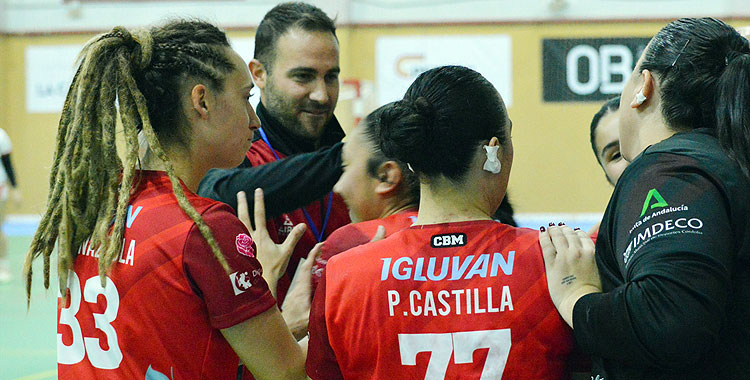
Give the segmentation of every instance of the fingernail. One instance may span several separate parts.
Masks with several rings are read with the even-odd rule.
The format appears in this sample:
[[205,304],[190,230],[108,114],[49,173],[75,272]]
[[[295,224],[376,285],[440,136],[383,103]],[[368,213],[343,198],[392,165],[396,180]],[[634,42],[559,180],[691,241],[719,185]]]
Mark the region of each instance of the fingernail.
[[573,231],[577,231],[581,229],[577,227],[573,229],[575,230]]
[[562,226],[566,224],[562,222],[560,222],[559,221],[558,226]]
[[554,226],[555,225],[552,221],[551,223],[550,221],[549,226]]
[[543,226],[541,226],[540,229],[541,232],[545,232],[546,230],[547,229]]

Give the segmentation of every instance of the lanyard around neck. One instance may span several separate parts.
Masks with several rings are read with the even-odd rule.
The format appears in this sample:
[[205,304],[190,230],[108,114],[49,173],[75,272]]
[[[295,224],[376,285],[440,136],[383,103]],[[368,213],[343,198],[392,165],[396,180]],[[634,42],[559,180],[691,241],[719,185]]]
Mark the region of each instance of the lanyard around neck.
[[[328,195],[328,203],[326,211],[321,230],[319,232],[316,226],[309,214],[304,207],[301,208],[311,230],[318,242],[323,242],[323,235],[326,229],[330,216],[332,205],[333,190]],[[267,144],[277,161],[281,159],[280,158],[271,144],[263,128],[259,128],[259,132],[263,141]]]

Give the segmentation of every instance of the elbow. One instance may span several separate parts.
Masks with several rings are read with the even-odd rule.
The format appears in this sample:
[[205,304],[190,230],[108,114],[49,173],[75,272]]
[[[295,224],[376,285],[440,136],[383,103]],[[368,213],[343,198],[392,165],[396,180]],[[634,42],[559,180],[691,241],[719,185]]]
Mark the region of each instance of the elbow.
[[694,323],[674,323],[670,325],[664,325],[652,335],[651,355],[653,365],[668,370],[682,370],[695,362],[704,360],[716,345],[718,332],[709,324],[692,322]]

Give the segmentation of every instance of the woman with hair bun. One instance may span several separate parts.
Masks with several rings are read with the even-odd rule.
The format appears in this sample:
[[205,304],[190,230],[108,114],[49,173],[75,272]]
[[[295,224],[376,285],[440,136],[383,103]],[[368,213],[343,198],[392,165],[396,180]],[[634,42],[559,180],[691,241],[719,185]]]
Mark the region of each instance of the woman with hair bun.
[[513,159],[511,122],[500,96],[492,84],[474,70],[459,66],[444,66],[422,73],[408,89],[403,99],[381,109],[376,121],[382,153],[400,161],[416,174],[420,183],[420,205],[415,224],[380,241],[360,246],[330,258],[315,295],[311,316],[307,374],[313,379],[532,379],[561,379],[567,377],[566,361],[572,347],[571,331],[555,310],[547,291],[542,258],[536,231],[511,227],[491,220],[505,193]]
[[710,18],[686,18],[669,23],[651,39],[622,92],[620,106],[620,144],[622,156],[630,163],[618,181],[602,222],[595,249],[588,236],[560,226],[540,233],[552,299],[563,317],[573,328],[580,348],[591,355],[594,379],[750,379],[750,173],[750,47],[747,40],[724,22]]
[[[33,240],[25,264],[29,296],[34,258],[43,257],[45,287],[49,286],[51,253],[57,242],[57,268],[61,293],[58,304],[58,377],[70,379],[235,379],[241,359],[257,379],[304,379],[304,353],[287,328],[264,279],[256,254],[276,256],[293,248],[295,239],[281,249],[267,239],[263,218],[257,218],[256,243],[228,205],[197,196],[194,192],[208,168],[233,167],[241,162],[260,123],[247,99],[253,86],[248,67],[228,43],[225,33],[210,24],[198,21],[177,21],[147,30],[130,30],[118,27],[86,44],[62,112],[50,182],[48,206]],[[125,150],[119,153],[115,141],[118,115],[122,122]],[[150,153],[139,158],[139,133],[147,140]],[[262,207],[262,194],[256,193],[256,212]]]

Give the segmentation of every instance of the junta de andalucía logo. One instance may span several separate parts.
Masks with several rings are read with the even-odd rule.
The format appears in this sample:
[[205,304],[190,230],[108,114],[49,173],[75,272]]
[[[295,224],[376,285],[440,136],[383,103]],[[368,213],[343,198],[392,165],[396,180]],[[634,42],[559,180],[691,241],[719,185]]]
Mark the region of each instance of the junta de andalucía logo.
[[663,207],[667,207],[669,205],[655,188],[649,191],[644,202],[642,210],[640,217],[644,216],[647,210],[652,209]]

